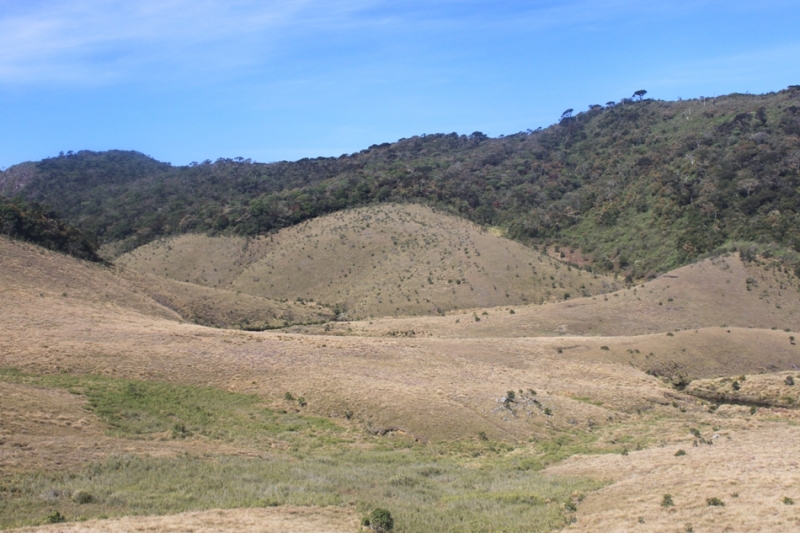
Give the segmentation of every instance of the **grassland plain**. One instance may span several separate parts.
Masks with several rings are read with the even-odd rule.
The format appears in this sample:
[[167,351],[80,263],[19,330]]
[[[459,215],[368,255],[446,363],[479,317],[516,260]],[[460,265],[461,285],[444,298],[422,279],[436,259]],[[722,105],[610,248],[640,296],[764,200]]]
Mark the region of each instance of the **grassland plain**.
[[[784,531],[798,519],[782,498],[795,499],[794,443],[780,449],[768,444],[795,439],[794,387],[787,383],[800,359],[794,340],[797,281],[770,261],[743,263],[735,256],[717,258],[624,290],[540,306],[480,308],[447,316],[385,320],[338,322],[304,332],[215,329],[189,323],[130,280],[111,269],[0,238],[0,360],[1,374],[0,463],[4,527],[41,523],[57,511],[70,520],[158,514],[165,517],[108,521],[115,528],[172,527],[185,513],[219,509],[234,522],[222,522],[217,530],[236,530],[236,507],[307,506],[306,521],[333,511],[346,525],[377,505],[391,509],[399,531],[546,531],[561,527],[652,530],[684,529],[687,522],[720,530],[758,523],[762,531]],[[752,489],[721,490],[730,461],[736,461]],[[662,481],[638,482],[649,467],[664,473],[684,463],[683,475],[657,476]],[[262,515],[269,524],[279,524],[294,507]],[[545,336],[519,335],[527,319]],[[722,323],[707,298],[725,308],[730,324]],[[660,507],[664,494],[674,496],[674,512]],[[667,310],[664,329],[656,330],[664,306]],[[706,505],[710,498],[720,498],[726,507]],[[747,403],[752,396],[760,399],[755,410]],[[636,334],[626,334],[611,316]],[[708,396],[711,389],[728,396]]]

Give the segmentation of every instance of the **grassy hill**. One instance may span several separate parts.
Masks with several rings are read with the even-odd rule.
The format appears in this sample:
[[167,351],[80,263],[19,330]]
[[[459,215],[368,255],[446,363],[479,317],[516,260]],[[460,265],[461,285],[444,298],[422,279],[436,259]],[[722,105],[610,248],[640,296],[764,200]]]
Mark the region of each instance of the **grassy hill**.
[[623,286],[611,293],[539,305],[465,309],[452,312],[444,317],[419,318],[407,317],[336,324],[329,327],[327,331],[320,327],[299,327],[292,330],[305,333],[332,333],[374,336],[409,334],[413,331],[415,336],[478,338],[483,337],[529,337],[574,335],[583,336],[633,336],[708,328],[752,328],[764,330],[800,330],[800,284],[794,274],[772,258],[743,262],[739,254],[728,254],[698,262],[669,272],[653,280],[636,285]]
[[[27,197],[0,204],[0,425],[0,528],[31,526],[26,531],[306,531],[353,531],[374,508],[390,509],[397,533],[511,531],[790,531],[800,523],[800,470],[792,467],[800,450],[800,283],[798,277],[799,87],[775,93],[668,102],[648,100],[593,107],[549,128],[491,139],[483,135],[426,135],[371,147],[353,156],[264,164],[238,159],[174,167],[134,152],[72,153],[0,172],[0,192]],[[87,237],[96,236],[111,264],[72,257]]]
[[[43,524],[58,510],[72,530],[162,528],[210,518],[204,512],[214,510],[216,531],[235,531],[254,519],[240,508],[279,507],[257,517],[279,531],[291,515],[305,528],[332,512],[342,531],[376,506],[390,508],[400,531],[478,531],[579,529],[639,524],[638,515],[653,524],[700,523],[712,528],[757,523],[766,531],[780,531],[793,517],[793,508],[781,502],[800,482],[795,471],[784,467],[797,446],[774,446],[774,442],[796,442],[797,392],[787,381],[800,361],[798,347],[780,326],[795,327],[796,286],[776,261],[743,262],[735,255],[689,266],[633,288],[543,305],[505,306],[438,316],[339,322],[314,334],[210,328],[188,322],[153,295],[169,289],[169,298],[208,298],[210,316],[224,316],[224,305],[256,300],[225,288],[236,269],[222,267],[228,251],[190,272],[210,274],[204,285],[85,262],[26,243],[0,237],[0,396],[0,527]],[[325,234],[311,222],[289,230],[302,237],[248,247],[254,256],[236,255],[243,272],[260,263],[271,246],[295,257],[335,243],[348,252],[357,232],[402,227],[410,240],[416,225],[440,219],[435,213],[392,207],[337,214],[341,228]],[[557,323],[570,316],[567,329],[520,337],[517,327]],[[445,235],[471,237],[470,255],[486,246],[460,219]],[[725,307],[732,325],[682,329],[714,318],[714,306]],[[705,498],[722,497],[731,513],[708,515]],[[674,512],[661,510],[664,493],[675,496]],[[409,319],[426,335],[402,335]],[[202,256],[196,248],[173,246],[173,251]],[[666,474],[650,481],[641,481],[653,468]],[[787,317],[767,315],[777,302]],[[382,331],[393,320],[400,335]],[[212,251],[207,237],[192,236]],[[107,524],[82,519],[116,518]],[[759,401],[755,412],[742,402]],[[720,478],[732,487],[720,493]],[[409,254],[426,255],[407,244]],[[731,475],[731,457],[740,465]]]
[[611,106],[593,106],[550,127],[491,139],[481,133],[422,135],[378,145],[346,156],[264,164],[241,159],[209,161],[177,168],[134,152],[79,152],[13,167],[0,174],[0,190],[52,205],[59,214],[105,243],[116,243],[124,251],[162,236],[190,232],[223,232],[242,235],[261,235],[312,218],[354,206],[395,201],[413,201],[435,205],[481,224],[503,227],[511,237],[526,242],[558,245],[560,251],[601,271],[614,270],[636,280],[675,268],[731,242],[752,242],[788,251],[793,265],[800,243],[797,214],[800,161],[800,88],[796,86],[766,95],[733,95],[668,102],[655,100],[627,101]]
[[174,320],[186,320],[210,326],[261,329],[284,326],[290,324],[319,322],[333,318],[331,310],[316,306],[274,301],[250,295],[238,295],[229,291],[176,282],[159,277],[142,275],[132,272],[120,272],[112,267],[89,263],[46,250],[37,246],[0,236],[0,286],[6,293],[29,297],[42,308],[51,307],[69,315],[75,307],[87,306],[97,313],[133,313]]
[[617,285],[611,278],[587,273],[487,231],[468,221],[414,204],[365,207],[325,216],[288,228],[268,237],[253,238],[185,235],[157,241],[119,257],[115,263],[128,269],[176,280],[277,300],[317,301],[338,309],[341,318],[442,314],[453,309],[556,301],[610,291]]

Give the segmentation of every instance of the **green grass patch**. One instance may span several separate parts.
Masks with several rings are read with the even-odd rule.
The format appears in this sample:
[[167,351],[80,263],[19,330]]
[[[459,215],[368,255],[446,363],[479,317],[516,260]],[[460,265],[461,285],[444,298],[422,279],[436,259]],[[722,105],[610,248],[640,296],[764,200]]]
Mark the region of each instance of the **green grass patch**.
[[[565,525],[570,518],[571,495],[600,488],[601,483],[589,479],[543,476],[537,471],[574,453],[593,453],[594,435],[567,432],[547,441],[524,445],[472,440],[420,444],[408,439],[374,436],[357,429],[340,428],[328,420],[274,412],[262,406],[258,397],[201,387],[90,376],[47,375],[42,377],[0,368],[0,380],[69,390],[88,397],[88,407],[107,423],[112,436],[140,438],[169,431],[175,438],[208,438],[247,443],[249,451],[262,450],[257,457],[216,453],[171,456],[113,455],[78,470],[7,474],[0,482],[0,528],[45,524],[57,513],[68,521],[131,515],[159,515],[206,509],[293,505],[354,505],[354,512],[362,514],[378,507],[390,510],[398,532],[550,531]],[[267,446],[276,440],[290,444],[276,449]],[[176,435],[176,424],[186,427]]]
[[279,413],[263,406],[263,401],[259,396],[229,392],[214,388],[149,381],[118,379],[99,376],[46,375],[42,376],[25,374],[13,369],[0,369],[0,379],[24,384],[65,389],[88,398],[87,408],[108,425],[108,435],[129,438],[146,438],[154,434],[168,432],[175,438],[199,436],[226,441],[256,441],[293,433],[311,433],[320,438],[326,435],[335,443],[337,435],[344,429],[326,419],[287,413]]
[[[300,459],[281,454],[267,454],[257,459],[225,456],[157,458],[125,455],[109,457],[78,472],[19,476],[5,481],[0,491],[0,527],[41,524],[55,511],[72,520],[105,516],[169,514],[191,510],[288,505],[346,505],[354,503],[360,513],[379,506],[389,509],[394,517],[398,532],[547,531],[563,526],[566,519],[561,506],[574,492],[598,489],[599,483],[587,480],[556,478],[514,468],[508,462],[487,460],[468,468],[458,459],[432,457],[426,448],[402,451],[344,450],[340,453],[315,453]],[[91,502],[81,504],[70,497],[80,491],[91,495]]]

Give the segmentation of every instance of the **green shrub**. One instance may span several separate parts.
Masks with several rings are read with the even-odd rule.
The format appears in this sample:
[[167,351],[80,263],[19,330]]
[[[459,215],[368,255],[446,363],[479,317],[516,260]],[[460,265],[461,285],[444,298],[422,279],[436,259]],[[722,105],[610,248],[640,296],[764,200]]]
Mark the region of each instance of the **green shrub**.
[[387,533],[393,530],[394,525],[394,521],[389,511],[381,508],[376,508],[370,513],[368,521],[369,521],[369,527],[374,531],[381,533]]
[[784,381],[785,384],[789,386],[793,386],[795,384],[792,376],[787,376]]
[[61,523],[66,521],[66,517],[65,517],[58,511],[54,511],[54,512],[49,515],[48,515],[47,519],[48,523],[54,524],[57,523]]
[[674,506],[674,502],[672,496],[669,494],[665,494],[663,497],[661,504],[662,507],[666,508]]
[[683,456],[687,455],[686,451],[682,449],[679,449],[675,454],[676,457]]
[[294,401],[295,398],[294,397],[290,392],[285,392],[284,397],[285,400],[290,401]]
[[784,497],[782,501],[783,501],[784,504],[788,505],[792,505],[794,504],[794,500],[792,498],[788,497]]
[[75,503],[82,504],[86,504],[91,503],[94,499],[92,495],[87,491],[83,490],[79,490],[72,494],[72,499]]
[[706,500],[708,506],[725,506],[724,502],[720,499],[716,497],[711,497]]

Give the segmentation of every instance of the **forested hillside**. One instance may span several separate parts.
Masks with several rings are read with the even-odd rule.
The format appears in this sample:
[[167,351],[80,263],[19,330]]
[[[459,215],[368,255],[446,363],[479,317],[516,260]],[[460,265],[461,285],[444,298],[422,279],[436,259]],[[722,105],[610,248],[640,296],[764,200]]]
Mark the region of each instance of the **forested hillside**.
[[94,261],[102,261],[96,252],[96,247],[93,241],[76,228],[56,218],[55,214],[48,211],[40,205],[19,199],[10,200],[0,196],[0,235],[4,235],[20,240],[31,242],[52,250],[63,252],[79,258]]
[[426,202],[483,224],[503,227],[512,238],[539,245],[558,245],[565,258],[603,270],[615,270],[636,278],[684,264],[733,241],[800,251],[800,85],[768,95],[732,95],[672,102],[642,99],[595,105],[581,113],[566,112],[558,124],[492,139],[481,133],[423,135],[375,146],[351,155],[264,164],[242,159],[222,159],[181,167],[161,163],[136,152],[79,152],[15,166],[0,174],[0,191],[53,206],[54,211],[105,243],[122,241],[126,250],[163,235],[187,232],[259,234],[348,207],[386,201]]

